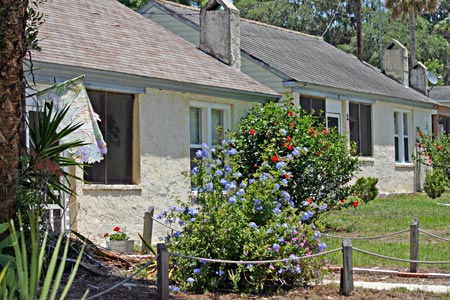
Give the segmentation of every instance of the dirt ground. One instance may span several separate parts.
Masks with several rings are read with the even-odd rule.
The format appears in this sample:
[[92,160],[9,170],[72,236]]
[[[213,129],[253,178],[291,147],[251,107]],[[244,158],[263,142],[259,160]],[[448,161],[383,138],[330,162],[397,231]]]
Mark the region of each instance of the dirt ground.
[[[158,299],[154,273],[147,271],[142,272],[126,283],[102,295],[98,295],[129,277],[137,268],[140,262],[146,261],[149,257],[136,259],[125,256],[121,256],[117,259],[101,261],[103,275],[95,274],[84,268],[80,268],[71,289],[69,296],[65,299],[80,299],[86,290],[89,289],[88,299],[121,300],[152,299]],[[295,300],[306,299],[310,300],[343,299],[355,300],[364,299],[368,300],[391,299],[403,299],[407,300],[418,299],[449,299],[450,295],[435,294],[419,291],[408,291],[404,289],[386,290],[382,291],[356,288],[353,294],[347,297],[339,294],[339,286],[335,284],[328,285],[321,284],[307,289],[298,289],[274,296],[239,294],[221,292],[198,295],[183,293],[171,294],[169,299],[192,300],[235,300],[239,299],[256,300],[272,300],[291,299]],[[354,274],[354,281],[370,281],[441,285],[450,285],[450,279],[405,278],[407,277]],[[433,269],[421,269],[420,272],[447,273],[445,270],[435,268]],[[339,280],[339,274],[331,274],[325,279],[334,280]]]

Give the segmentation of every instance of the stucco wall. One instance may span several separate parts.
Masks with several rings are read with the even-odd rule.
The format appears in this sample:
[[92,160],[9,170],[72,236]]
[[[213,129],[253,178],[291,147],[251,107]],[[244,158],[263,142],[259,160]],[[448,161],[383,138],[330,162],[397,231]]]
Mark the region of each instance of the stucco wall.
[[[232,128],[248,111],[255,104],[250,102],[161,90],[148,89],[145,95],[141,93],[138,100],[139,110],[139,127],[140,135],[135,146],[140,147],[140,157],[138,162],[140,167],[139,184],[133,185],[83,185],[78,187],[76,223],[78,231],[89,238],[104,245],[103,233],[112,231],[113,227],[120,226],[135,239],[139,239],[136,233],[142,233],[144,212],[152,205],[155,209],[155,216],[168,207],[176,204],[176,199],[187,201],[190,188],[190,181],[187,174],[190,168],[189,153],[189,101],[196,101],[218,103],[231,105]],[[157,242],[158,236],[163,234],[165,228],[155,222],[153,230],[153,242]]]
[[425,109],[408,107],[380,101],[376,101],[373,107],[373,137],[374,153],[373,158],[362,158],[361,172],[357,176],[372,177],[377,177],[379,180],[380,194],[401,193],[410,193],[415,192],[419,187],[417,182],[423,182],[423,174],[419,177],[415,177],[415,171],[416,165],[414,162],[407,164],[400,164],[395,162],[394,135],[394,109],[403,109],[407,111],[411,111],[412,119],[412,150],[415,151],[414,146],[416,139],[416,128],[430,128],[431,124],[430,111]]

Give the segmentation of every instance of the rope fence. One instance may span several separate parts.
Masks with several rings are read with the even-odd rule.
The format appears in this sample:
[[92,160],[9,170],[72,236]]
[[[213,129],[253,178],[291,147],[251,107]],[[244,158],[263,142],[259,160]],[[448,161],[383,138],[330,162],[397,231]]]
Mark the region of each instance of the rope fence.
[[[341,267],[340,286],[340,293],[348,297],[353,291],[353,267],[352,254],[353,250],[363,254],[394,261],[410,263],[410,273],[417,273],[418,264],[427,264],[431,265],[442,264],[450,264],[450,261],[427,261],[419,260],[419,233],[421,233],[443,241],[450,242],[450,238],[439,236],[419,229],[419,221],[416,219],[411,222],[409,229],[399,231],[382,235],[361,237],[347,237],[321,233],[325,237],[334,238],[342,240],[342,247],[335,249],[306,256],[285,258],[281,259],[248,261],[238,260],[226,260],[197,257],[168,251],[164,243],[157,244],[157,255],[158,275],[157,282],[159,299],[164,300],[169,299],[169,281],[168,277],[169,267],[169,256],[178,257],[205,262],[229,264],[265,264],[294,261],[298,261],[319,256],[326,255],[342,251],[343,255],[343,266]],[[406,259],[393,257],[375,253],[355,247],[352,247],[351,240],[372,240],[385,238],[403,234],[408,232],[410,233],[410,258]],[[179,231],[153,218],[152,219],[170,230]]]
[[379,239],[387,237],[389,237],[402,234],[410,231],[408,230],[410,229],[406,229],[401,231],[400,231],[383,235],[366,237],[350,237],[338,236],[327,234],[322,233],[322,236],[324,236],[332,238],[343,239],[362,240],[366,240]]
[[271,260],[251,261],[246,261],[238,260],[240,261],[232,260],[227,260],[213,259],[203,258],[175,253],[169,252],[169,255],[174,256],[182,257],[183,258],[206,262],[222,263],[229,264],[267,264],[280,262],[299,261],[305,259],[316,257],[329,254],[343,250],[342,248],[338,248],[333,250],[325,251],[319,253],[306,256],[297,257],[293,257],[280,259]]
[[420,229],[419,228],[419,232],[434,238],[445,241],[450,242],[450,239],[448,238],[446,238],[433,234]]

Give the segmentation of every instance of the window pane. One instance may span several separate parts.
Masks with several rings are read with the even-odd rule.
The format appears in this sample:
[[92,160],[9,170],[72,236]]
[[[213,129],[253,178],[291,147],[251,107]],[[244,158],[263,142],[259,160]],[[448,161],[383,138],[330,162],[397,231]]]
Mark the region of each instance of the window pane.
[[398,161],[396,162],[400,161],[399,154],[399,138],[397,137],[394,138],[395,142],[395,161]]
[[325,114],[325,100],[321,99],[312,99],[311,101],[311,105],[313,112],[314,110],[314,115],[323,117]]
[[197,165],[194,161],[194,158],[197,156],[195,155],[198,150],[202,148],[196,148],[192,147],[191,149],[190,147],[190,164],[191,170]]
[[359,108],[358,104],[353,103],[349,103],[349,119],[350,135],[350,139],[351,141],[356,143],[357,148],[357,152],[360,153],[360,146],[359,125]]
[[406,136],[404,139],[404,161],[406,162],[410,162],[409,145],[409,140]]
[[118,184],[131,183],[132,173],[132,112],[133,96],[131,95],[112,93],[107,93],[107,139],[106,141],[108,146],[107,163],[107,182],[110,184]]
[[409,130],[408,121],[408,115],[407,113],[403,113],[403,133],[405,136],[409,136],[409,135],[408,128]]
[[201,109],[192,107],[190,109],[190,144],[201,144]]
[[327,117],[327,128],[337,128],[335,129],[339,130],[339,118],[335,117]]
[[372,154],[372,146],[371,119],[371,105],[359,104],[360,108],[360,131],[361,137],[360,135],[361,147],[361,153],[362,155],[371,156]]
[[86,173],[84,177],[87,181],[94,183],[113,184],[127,184],[132,183],[132,142],[133,136],[132,127],[133,115],[132,117],[134,95],[126,94],[92,91],[88,91],[89,96],[94,110],[100,117],[102,121],[98,123],[108,147],[108,152],[100,163],[96,163],[85,169]]
[[300,105],[302,109],[304,109],[307,113],[311,114],[311,103],[310,98],[307,98],[303,96],[300,96]]
[[394,127],[395,127],[394,131],[395,135],[399,135],[400,131],[399,126],[400,126],[400,122],[399,117],[400,119],[400,113],[396,112],[394,112]]
[[219,144],[222,139],[224,139],[224,111],[222,110],[215,109],[211,109],[211,131],[212,135],[211,142],[212,140],[212,145],[216,145]]

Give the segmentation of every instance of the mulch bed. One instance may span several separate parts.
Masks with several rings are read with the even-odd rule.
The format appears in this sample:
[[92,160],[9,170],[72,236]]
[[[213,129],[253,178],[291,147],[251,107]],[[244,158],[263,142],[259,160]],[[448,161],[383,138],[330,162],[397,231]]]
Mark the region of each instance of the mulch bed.
[[[212,299],[223,300],[248,299],[256,300],[283,299],[291,299],[295,300],[306,299],[312,300],[335,299],[365,299],[369,300],[382,299],[437,299],[440,295],[417,291],[406,291],[398,289],[389,291],[385,290],[381,291],[358,288],[348,297],[339,294],[339,287],[336,283],[331,285],[319,285],[309,288],[297,289],[281,294],[271,296],[265,295],[255,295],[228,293],[222,292],[203,294],[202,295],[185,293],[171,294],[169,299],[192,300],[208,300]],[[67,299],[80,299],[88,288],[89,290],[88,298],[97,295],[118,284],[135,272],[137,268],[149,260],[152,256],[136,256],[118,255],[114,252],[104,251],[104,254],[98,264],[86,264],[85,267],[80,267]],[[129,281],[94,299],[115,300],[158,299],[156,284],[155,268],[151,267],[136,275]],[[354,281],[362,281],[438,285],[450,285],[450,278],[420,278],[378,275],[354,274]],[[448,270],[436,268],[420,269],[421,272],[444,273]],[[339,273],[333,273],[328,275],[326,279],[333,280],[339,280]],[[440,299],[446,299],[443,294]],[[391,270],[395,268],[384,268]],[[406,269],[397,271],[408,271]]]

